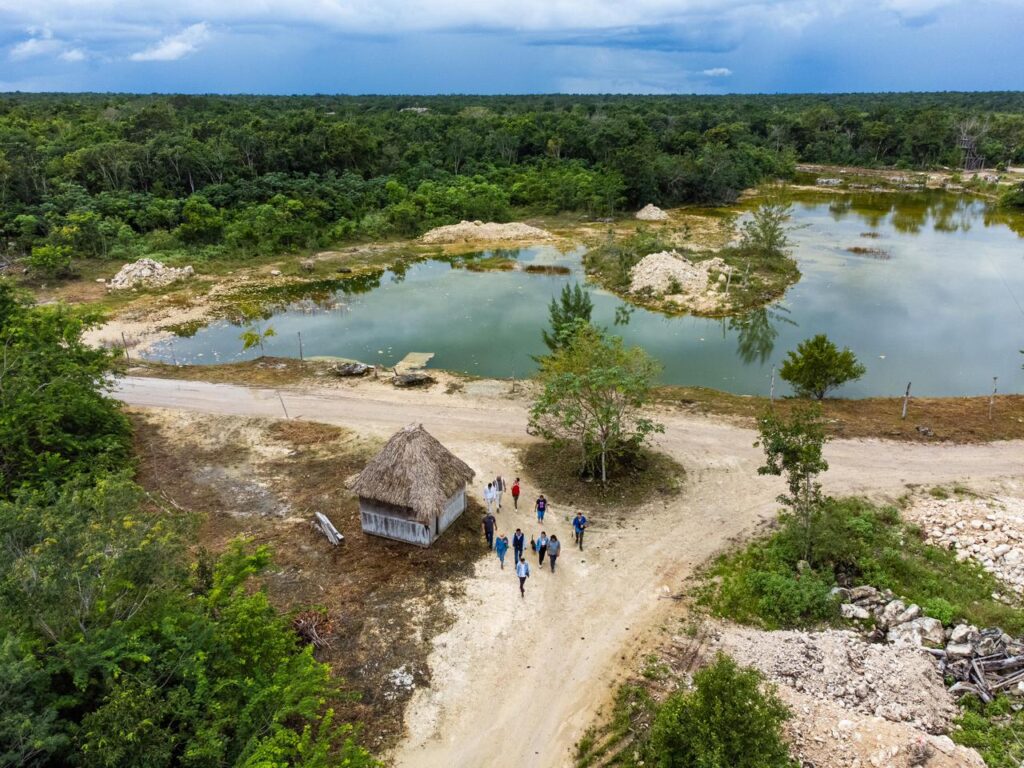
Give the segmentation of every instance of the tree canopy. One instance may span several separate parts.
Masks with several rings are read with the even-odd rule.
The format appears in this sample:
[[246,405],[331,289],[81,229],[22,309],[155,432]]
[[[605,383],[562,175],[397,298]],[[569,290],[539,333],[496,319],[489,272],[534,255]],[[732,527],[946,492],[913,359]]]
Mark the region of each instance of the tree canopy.
[[823,334],[818,334],[812,338],[801,342],[795,351],[790,351],[780,369],[780,376],[792,386],[798,395],[822,400],[828,392],[848,382],[860,378],[866,371],[866,367],[859,363],[853,352],[845,347],[841,350]]
[[287,97],[96,94],[0,94],[0,243],[10,243],[16,256],[36,254],[36,267],[66,272],[66,257],[128,260],[143,255],[243,258],[394,235],[408,236],[462,219],[504,220],[520,214],[571,212],[595,218],[645,205],[716,204],[735,200],[743,189],[794,173],[797,162],[918,168],[961,165],[959,130],[965,120],[983,117],[987,132],[977,146],[989,166],[1024,163],[1024,96],[1015,92],[982,93],[687,96],[583,96]]
[[634,455],[650,434],[663,431],[663,427],[643,414],[650,399],[652,382],[659,366],[640,347],[626,347],[621,338],[612,336],[588,323],[578,323],[574,334],[563,336],[564,343],[550,355],[540,359],[541,367],[538,376],[542,389],[531,410],[530,427],[546,438],[573,444],[579,452],[581,471],[592,471],[606,482],[611,462]]
[[103,396],[112,361],[106,353],[83,346],[79,334],[89,320],[62,306],[34,307],[0,279],[0,682],[0,764],[37,768],[141,766],[179,768],[215,765],[254,768],[283,766],[368,768],[376,764],[357,743],[354,724],[335,723],[330,703],[342,695],[338,684],[251,580],[270,563],[268,549],[237,541],[209,569],[192,566],[184,537],[193,521],[178,510],[166,510],[132,481],[128,424],[115,402]]

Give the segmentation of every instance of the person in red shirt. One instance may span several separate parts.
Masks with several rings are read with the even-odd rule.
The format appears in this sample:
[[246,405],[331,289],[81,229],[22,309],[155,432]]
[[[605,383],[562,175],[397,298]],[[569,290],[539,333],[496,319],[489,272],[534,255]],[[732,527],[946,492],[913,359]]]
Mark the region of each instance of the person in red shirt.
[[511,488],[511,493],[513,500],[515,509],[518,510],[518,499],[520,495],[520,478],[517,477]]

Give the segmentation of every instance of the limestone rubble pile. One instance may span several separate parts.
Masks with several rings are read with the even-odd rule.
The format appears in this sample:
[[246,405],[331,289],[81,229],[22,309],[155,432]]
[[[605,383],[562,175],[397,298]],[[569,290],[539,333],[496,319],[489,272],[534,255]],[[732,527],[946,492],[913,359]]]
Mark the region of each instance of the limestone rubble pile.
[[801,693],[816,701],[828,702],[843,709],[896,722],[906,723],[934,735],[945,732],[957,714],[957,708],[931,657],[910,645],[869,643],[860,633],[845,630],[807,631],[766,631],[743,627],[731,627],[721,640],[721,648],[743,665],[757,668],[768,680]]
[[421,241],[430,244],[445,244],[482,241],[543,241],[552,239],[553,235],[548,231],[519,222],[499,223],[476,221],[463,221],[458,224],[443,226],[430,230],[422,236]]
[[635,219],[643,221],[665,221],[669,220],[668,214],[663,210],[652,204],[648,204],[641,209],[635,214]]
[[966,624],[944,627],[941,621],[925,615],[917,604],[908,605],[888,591],[881,591],[867,584],[847,589],[836,589],[837,596],[846,600],[840,607],[844,617],[856,620],[870,620],[876,623],[871,638],[906,648],[920,648],[933,657],[939,674],[955,681],[949,692],[957,696],[972,694],[987,702],[1001,693],[1024,697],[1024,641],[1015,639],[996,627],[982,629]]
[[630,271],[630,289],[633,293],[648,291],[658,295],[675,296],[682,298],[698,296],[719,288],[719,283],[723,283],[731,269],[721,258],[715,257],[694,263],[676,250],[649,254],[641,259]]
[[921,527],[929,543],[955,551],[959,560],[971,559],[996,576],[1017,594],[1024,594],[1024,500],[1013,498],[925,498],[917,500],[904,514],[905,518]]
[[180,280],[190,279],[195,273],[193,266],[177,267],[169,267],[158,261],[148,258],[144,258],[135,262],[126,264],[117,273],[107,284],[110,289],[115,290],[131,289],[139,287],[154,288],[163,287]]

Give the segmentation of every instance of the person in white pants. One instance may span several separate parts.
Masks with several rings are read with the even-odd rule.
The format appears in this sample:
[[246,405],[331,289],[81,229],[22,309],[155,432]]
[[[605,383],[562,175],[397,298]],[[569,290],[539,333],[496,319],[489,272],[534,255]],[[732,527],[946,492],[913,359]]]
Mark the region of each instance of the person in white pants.
[[495,502],[496,502],[497,496],[492,483],[488,483],[483,495],[488,514],[493,514]]

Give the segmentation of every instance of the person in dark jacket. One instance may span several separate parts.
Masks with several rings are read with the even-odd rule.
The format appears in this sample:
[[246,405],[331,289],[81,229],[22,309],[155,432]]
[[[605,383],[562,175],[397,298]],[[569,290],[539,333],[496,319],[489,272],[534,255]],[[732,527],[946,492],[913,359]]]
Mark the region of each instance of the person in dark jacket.
[[489,511],[483,518],[482,523],[482,527],[487,543],[488,549],[492,549],[493,547],[494,532],[496,523],[496,519],[492,513]]
[[513,562],[518,563],[521,558],[522,558],[525,544],[525,536],[521,529],[517,528],[512,538]]

